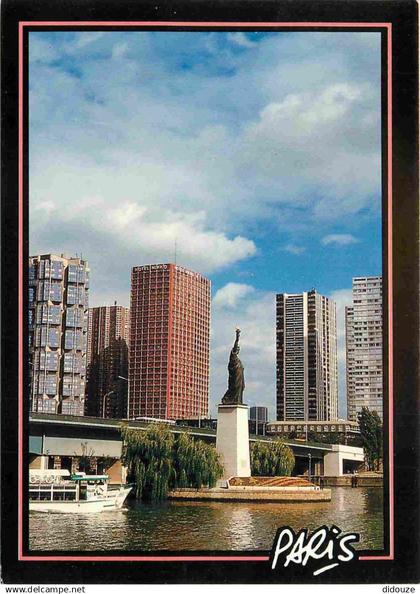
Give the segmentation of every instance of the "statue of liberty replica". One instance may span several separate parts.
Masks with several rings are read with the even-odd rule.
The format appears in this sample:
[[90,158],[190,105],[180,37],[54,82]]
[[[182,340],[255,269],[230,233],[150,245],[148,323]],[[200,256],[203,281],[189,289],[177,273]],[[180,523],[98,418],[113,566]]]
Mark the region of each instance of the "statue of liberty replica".
[[238,356],[240,351],[239,340],[241,330],[236,327],[236,338],[232,349],[230,355],[228,367],[228,389],[222,399],[222,404],[226,405],[233,404],[243,404],[243,392],[245,388],[244,373],[244,368],[241,361]]
[[228,368],[228,389],[224,395],[218,407],[218,414],[216,438],[216,449],[220,456],[224,467],[224,479],[231,477],[251,477],[249,443],[248,416],[248,406],[243,404],[243,392],[245,387],[244,374],[244,368],[239,358],[240,346],[239,348],[240,329],[236,327],[236,338],[230,353]]

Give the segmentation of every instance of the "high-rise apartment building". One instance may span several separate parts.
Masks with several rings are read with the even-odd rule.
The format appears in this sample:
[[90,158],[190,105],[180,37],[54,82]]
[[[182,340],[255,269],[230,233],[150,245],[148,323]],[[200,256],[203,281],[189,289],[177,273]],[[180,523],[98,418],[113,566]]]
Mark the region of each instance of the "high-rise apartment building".
[[277,294],[276,300],[277,402],[277,420],[337,420],[338,410],[336,307],[334,301],[312,290],[298,294]]
[[72,258],[49,254],[30,257],[29,262],[29,329],[30,389],[31,411],[41,412],[84,415],[86,363],[86,347],[89,271],[87,262],[78,257]]
[[129,418],[148,417],[174,419],[205,417],[208,413],[209,369],[210,289],[210,281],[201,275],[174,264],[161,264],[135,267],[132,271],[130,317],[129,396]]
[[128,380],[128,351],[129,329],[129,309],[115,303],[113,306],[106,306],[90,308],[88,318],[87,363],[87,378],[85,411],[87,415],[108,418],[126,418],[127,414]]
[[352,286],[353,302],[352,307],[346,307],[346,357],[347,415],[349,420],[356,421],[358,414],[363,407],[367,407],[372,411],[376,411],[382,419],[383,413],[383,383],[382,360],[382,325],[383,321],[382,296],[382,276],[373,276],[371,277],[354,277]]

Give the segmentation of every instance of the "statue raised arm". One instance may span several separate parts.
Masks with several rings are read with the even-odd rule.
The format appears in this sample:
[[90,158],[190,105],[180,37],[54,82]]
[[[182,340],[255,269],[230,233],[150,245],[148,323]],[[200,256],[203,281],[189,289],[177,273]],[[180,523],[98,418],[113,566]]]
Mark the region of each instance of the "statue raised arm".
[[236,338],[230,354],[228,369],[229,374],[228,381],[228,389],[222,399],[222,404],[242,404],[243,392],[245,388],[244,375],[244,368],[239,358],[240,347],[239,345],[240,329],[236,328]]

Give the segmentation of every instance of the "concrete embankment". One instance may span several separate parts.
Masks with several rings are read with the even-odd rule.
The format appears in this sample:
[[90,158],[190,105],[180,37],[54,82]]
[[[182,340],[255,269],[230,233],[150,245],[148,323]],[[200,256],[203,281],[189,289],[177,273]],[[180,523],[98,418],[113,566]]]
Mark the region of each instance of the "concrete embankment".
[[314,490],[304,489],[300,490],[284,489],[271,489],[267,488],[263,489],[254,488],[250,489],[205,488],[201,489],[196,489],[185,488],[168,492],[168,499],[191,500],[233,501],[239,502],[241,501],[264,502],[322,502],[331,500],[331,489],[320,489]]
[[383,475],[374,473],[370,474],[369,473],[357,475],[357,474],[337,476],[330,476],[312,477],[312,481],[316,484],[331,487],[383,487]]

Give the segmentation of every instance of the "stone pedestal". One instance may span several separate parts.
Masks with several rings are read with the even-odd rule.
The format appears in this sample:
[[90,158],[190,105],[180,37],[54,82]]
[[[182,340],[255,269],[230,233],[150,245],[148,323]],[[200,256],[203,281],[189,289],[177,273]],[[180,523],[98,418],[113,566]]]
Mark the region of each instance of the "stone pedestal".
[[244,477],[251,477],[249,442],[248,415],[248,406],[242,404],[230,405],[219,404],[218,408],[218,412],[216,442],[216,450],[220,455],[224,468],[224,473],[223,478],[227,479],[233,476]]

